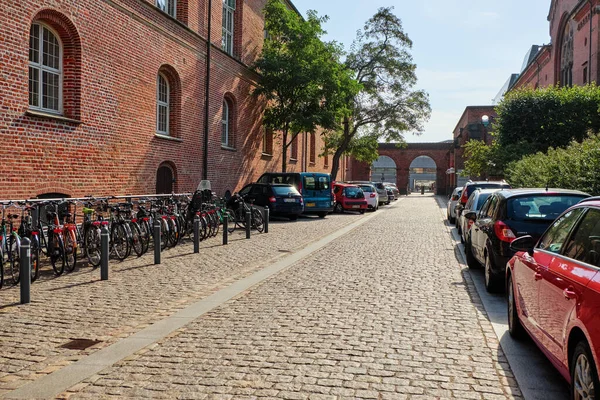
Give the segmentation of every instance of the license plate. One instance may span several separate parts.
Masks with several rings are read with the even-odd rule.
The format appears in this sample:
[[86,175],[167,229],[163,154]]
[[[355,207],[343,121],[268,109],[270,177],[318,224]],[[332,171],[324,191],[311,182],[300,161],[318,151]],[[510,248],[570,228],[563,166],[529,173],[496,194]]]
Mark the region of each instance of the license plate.
[[285,197],[284,202],[289,203],[294,203],[297,201],[294,199],[286,198]]
[[315,203],[307,203],[306,206],[309,207],[315,207]]
[[360,205],[353,205],[352,208],[360,208]]

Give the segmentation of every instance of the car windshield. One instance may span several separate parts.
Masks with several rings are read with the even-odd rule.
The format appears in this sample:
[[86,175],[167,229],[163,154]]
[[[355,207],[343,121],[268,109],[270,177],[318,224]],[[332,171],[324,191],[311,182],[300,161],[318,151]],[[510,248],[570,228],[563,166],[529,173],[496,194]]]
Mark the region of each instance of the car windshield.
[[364,192],[375,192],[375,189],[371,186],[360,186],[360,187],[363,191]]
[[274,193],[277,195],[282,195],[287,196],[291,194],[292,195],[296,195],[300,196],[300,194],[296,189],[295,187],[291,186],[273,186],[272,188]]
[[507,215],[509,219],[517,221],[532,220],[544,220],[553,221],[569,207],[576,204],[581,200],[588,196],[580,195],[558,195],[535,195],[512,198],[508,200],[507,207]]
[[345,189],[345,196],[348,198],[362,198],[365,196],[364,195],[361,189],[357,187],[348,187],[346,188]]

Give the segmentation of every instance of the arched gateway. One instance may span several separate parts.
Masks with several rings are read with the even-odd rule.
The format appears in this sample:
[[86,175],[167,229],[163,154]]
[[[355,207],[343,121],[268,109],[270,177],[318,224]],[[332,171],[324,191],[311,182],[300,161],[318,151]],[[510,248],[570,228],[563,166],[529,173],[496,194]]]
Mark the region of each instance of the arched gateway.
[[[435,172],[431,179],[435,181],[435,194],[446,194],[453,189],[455,176],[447,173],[454,164],[453,155],[453,143],[451,142],[427,143],[409,143],[405,148],[398,148],[395,143],[380,143],[379,148],[380,160],[389,160],[386,165],[392,165],[392,160],[396,167],[396,183],[401,192],[405,194],[409,185],[409,179],[411,172],[411,165],[418,157],[426,156],[432,159],[435,163]],[[368,180],[382,175],[376,173],[378,164],[371,165],[352,160],[348,172],[349,180]],[[372,179],[380,182],[381,179]]]

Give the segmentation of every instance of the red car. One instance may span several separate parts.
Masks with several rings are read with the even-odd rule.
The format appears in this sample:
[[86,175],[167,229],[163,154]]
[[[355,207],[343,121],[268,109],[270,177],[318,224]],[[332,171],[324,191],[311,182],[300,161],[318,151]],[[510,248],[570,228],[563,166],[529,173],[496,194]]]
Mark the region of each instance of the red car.
[[333,183],[333,190],[335,197],[335,203],[334,212],[343,212],[346,210],[357,211],[362,214],[368,209],[368,204],[363,191],[357,185],[341,183]]
[[571,384],[571,399],[600,399],[600,389],[598,373],[600,348],[600,197],[584,199],[560,215],[545,232],[536,244],[530,235],[513,240],[511,248],[518,253],[507,263],[506,279],[508,294],[508,312],[509,332],[515,338],[527,332],[558,370]]

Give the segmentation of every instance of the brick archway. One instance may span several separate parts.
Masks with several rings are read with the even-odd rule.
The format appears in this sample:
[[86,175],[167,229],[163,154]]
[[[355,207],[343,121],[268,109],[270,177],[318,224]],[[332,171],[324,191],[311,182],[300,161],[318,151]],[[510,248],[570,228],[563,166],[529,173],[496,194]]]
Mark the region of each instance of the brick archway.
[[[396,178],[396,183],[401,192],[405,194],[409,183],[410,165],[418,156],[427,156],[434,160],[436,164],[436,194],[446,194],[453,186],[452,179],[454,175],[447,175],[446,172],[453,164],[452,154],[452,142],[441,142],[439,143],[415,143],[409,144],[404,148],[399,148],[393,143],[381,143],[379,146],[379,156],[389,156],[396,164],[397,171]],[[371,175],[371,166],[365,163],[361,163],[354,160],[351,163],[350,174],[350,180],[369,180]]]

